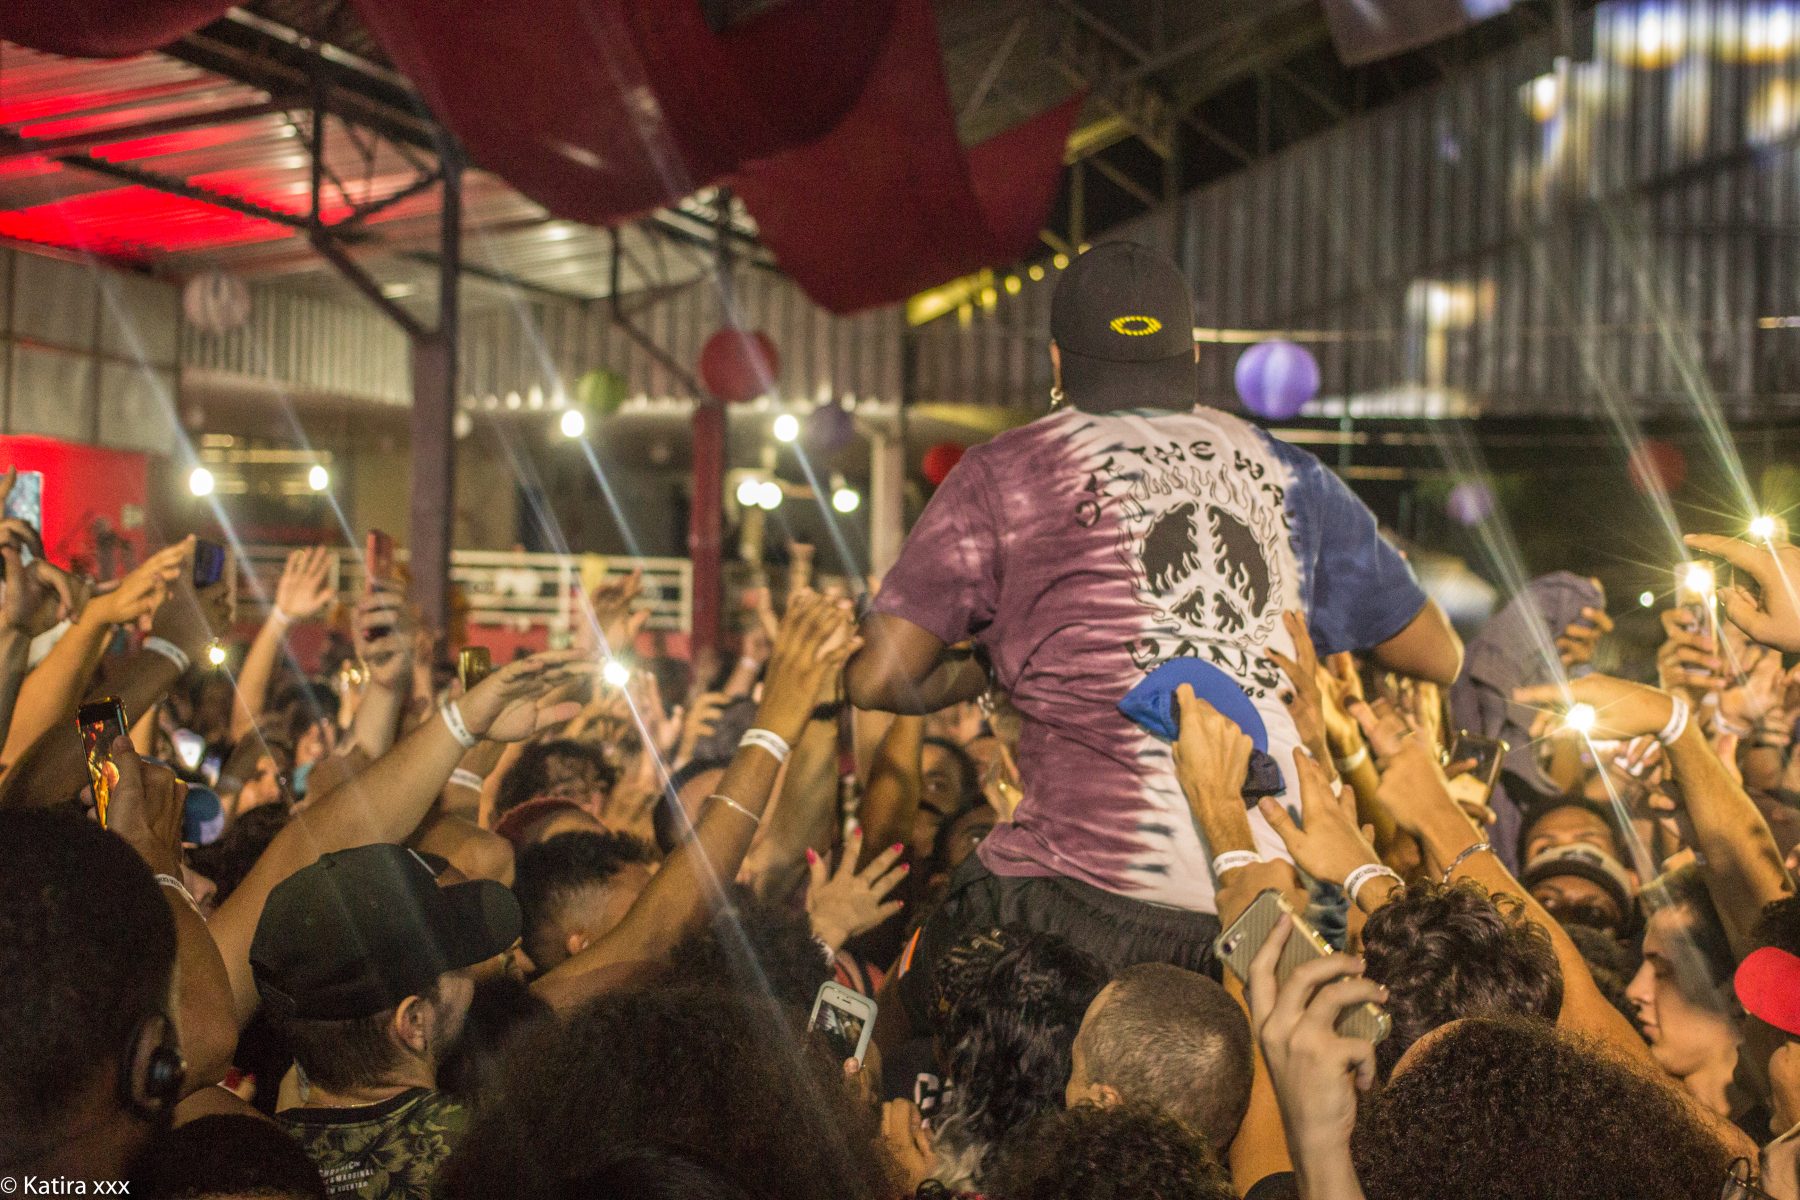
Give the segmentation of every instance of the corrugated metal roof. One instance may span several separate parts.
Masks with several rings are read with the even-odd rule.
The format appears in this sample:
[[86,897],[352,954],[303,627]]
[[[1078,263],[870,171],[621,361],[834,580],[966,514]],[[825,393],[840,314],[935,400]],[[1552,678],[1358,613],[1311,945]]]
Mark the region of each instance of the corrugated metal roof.
[[[78,147],[94,159],[185,181],[192,186],[299,218],[311,212],[311,113],[306,104],[232,119],[228,114],[277,99],[262,91],[158,53],[125,60],[67,60],[0,41],[0,238],[101,255],[179,277],[216,267],[255,277],[279,276],[305,290],[342,296],[349,289],[295,230],[270,220],[114,178],[77,163],[9,148],[5,134],[35,139],[85,138],[114,129],[221,112],[221,123],[144,134]],[[482,273],[577,297],[604,297],[610,287],[610,236],[605,232],[550,219],[543,209],[488,173],[471,169],[464,174],[464,261]],[[363,222],[366,240],[351,251],[392,296],[428,314],[435,301],[439,190],[432,188],[400,199]],[[342,221],[355,207],[391,198],[437,166],[430,154],[399,147],[334,117],[326,118],[322,219]],[[631,228],[622,234],[621,292],[690,280],[708,267],[699,253]],[[466,300],[476,308],[512,295],[506,284],[477,277],[465,279]]]

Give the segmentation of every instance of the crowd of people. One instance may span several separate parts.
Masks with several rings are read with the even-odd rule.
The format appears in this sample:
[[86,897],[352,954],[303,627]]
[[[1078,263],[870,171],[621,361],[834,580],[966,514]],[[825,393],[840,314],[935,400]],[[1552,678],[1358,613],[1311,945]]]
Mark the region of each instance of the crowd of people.
[[[26,524],[0,525],[0,1053],[0,1174],[6,1194],[100,1194],[105,1180],[152,1198],[859,1200],[982,1195],[997,1200],[1800,1198],[1800,755],[1800,546],[1693,535],[1689,553],[1734,567],[1740,582],[1667,609],[1653,677],[1626,678],[1592,563],[1532,581],[1464,645],[1365,507],[1320,463],[1234,416],[1194,405],[1191,299],[1173,263],[1140,247],[1110,242],[1079,257],[1058,284],[1050,327],[1057,382],[1050,414],[970,452],[938,489],[893,567],[878,581],[815,578],[806,547],[754,601],[729,663],[662,654],[631,576],[591,592],[577,644],[465,675],[392,578],[337,595],[324,550],[294,550],[254,637],[217,670],[206,651],[233,628],[226,583],[196,587],[190,538],[99,584],[60,569]],[[76,714],[116,696],[129,729],[89,746]],[[349,634],[303,663],[294,629],[341,617]]]

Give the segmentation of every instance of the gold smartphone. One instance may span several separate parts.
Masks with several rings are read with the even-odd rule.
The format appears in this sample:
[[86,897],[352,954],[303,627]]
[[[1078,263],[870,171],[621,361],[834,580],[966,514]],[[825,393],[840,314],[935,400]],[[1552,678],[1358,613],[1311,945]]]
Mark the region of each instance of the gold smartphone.
[[[1292,930],[1276,965],[1276,980],[1283,985],[1299,966],[1334,953],[1319,933],[1310,927],[1275,888],[1262,891],[1239,918],[1219,936],[1214,947],[1215,953],[1247,987],[1250,964],[1270,936],[1282,914],[1292,918]],[[1341,1034],[1379,1044],[1391,1030],[1391,1018],[1385,1010],[1370,1001],[1343,1010],[1334,1027]]]

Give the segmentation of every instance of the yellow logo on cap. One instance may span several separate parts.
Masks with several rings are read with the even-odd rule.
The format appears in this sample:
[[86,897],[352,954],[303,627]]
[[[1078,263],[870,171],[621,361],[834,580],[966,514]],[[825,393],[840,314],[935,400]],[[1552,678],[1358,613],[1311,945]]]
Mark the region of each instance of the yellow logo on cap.
[[1163,326],[1157,318],[1141,315],[1127,315],[1114,318],[1110,323],[1110,327],[1115,333],[1130,337],[1148,336],[1161,330]]

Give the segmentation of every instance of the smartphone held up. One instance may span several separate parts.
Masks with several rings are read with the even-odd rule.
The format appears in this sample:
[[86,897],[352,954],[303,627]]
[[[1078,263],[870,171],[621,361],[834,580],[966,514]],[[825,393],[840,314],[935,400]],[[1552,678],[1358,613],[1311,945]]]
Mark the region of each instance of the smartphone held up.
[[[1221,933],[1215,944],[1215,953],[1245,985],[1249,985],[1250,965],[1276,928],[1283,914],[1291,919],[1291,932],[1276,964],[1276,982],[1283,985],[1300,966],[1333,953],[1326,941],[1288,904],[1279,891],[1271,888],[1260,893],[1240,917]],[[1343,1010],[1335,1026],[1340,1034],[1379,1044],[1391,1030],[1391,1016],[1377,1004],[1365,1002]]]
[[838,1062],[853,1058],[859,1065],[863,1062],[873,1030],[877,1006],[873,1000],[834,982],[827,981],[818,990],[809,1021],[809,1028],[819,1033]]
[[112,761],[112,745],[117,738],[128,735],[129,728],[123,703],[116,697],[107,697],[80,705],[77,715],[77,723],[81,735],[95,803],[96,814],[103,828],[107,825],[111,790],[117,778],[117,771]]

